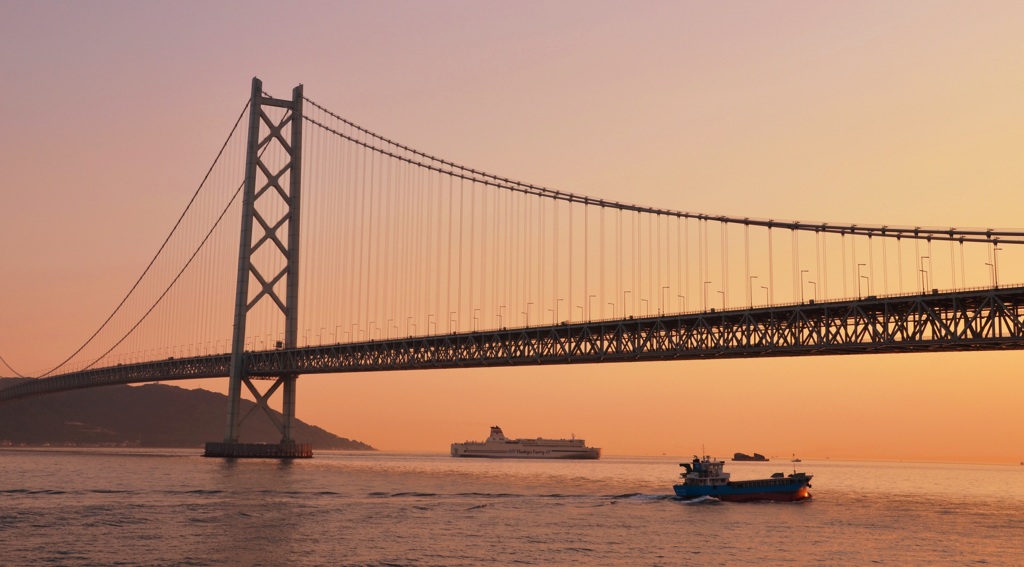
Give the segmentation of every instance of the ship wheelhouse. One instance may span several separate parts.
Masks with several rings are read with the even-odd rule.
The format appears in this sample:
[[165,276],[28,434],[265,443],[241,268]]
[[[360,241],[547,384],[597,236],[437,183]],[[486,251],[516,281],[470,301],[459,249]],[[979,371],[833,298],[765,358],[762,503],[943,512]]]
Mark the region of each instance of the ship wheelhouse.
[[685,484],[704,486],[712,486],[725,485],[729,482],[730,474],[723,471],[725,462],[705,456],[701,460],[695,456],[691,464],[684,463],[681,466],[685,467],[687,472],[680,475]]

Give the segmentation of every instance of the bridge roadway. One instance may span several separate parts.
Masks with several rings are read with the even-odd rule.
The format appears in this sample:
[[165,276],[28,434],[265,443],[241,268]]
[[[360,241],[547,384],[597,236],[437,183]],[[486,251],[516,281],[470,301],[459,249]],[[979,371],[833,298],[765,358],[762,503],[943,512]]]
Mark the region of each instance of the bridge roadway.
[[[691,359],[916,352],[1003,350],[1024,348],[1024,287],[1003,287],[918,295],[879,297],[745,309],[727,310],[482,331],[264,351],[247,352],[245,364],[250,378],[270,378],[282,375],[400,370]],[[220,377],[229,375],[230,354],[179,358],[85,370],[26,382],[0,390],[0,403],[49,393],[108,385]]]

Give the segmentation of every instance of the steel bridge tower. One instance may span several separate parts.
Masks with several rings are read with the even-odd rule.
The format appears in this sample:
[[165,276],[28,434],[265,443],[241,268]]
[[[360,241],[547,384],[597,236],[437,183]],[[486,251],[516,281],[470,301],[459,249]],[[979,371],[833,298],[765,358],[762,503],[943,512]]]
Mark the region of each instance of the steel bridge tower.
[[[303,111],[303,86],[293,88],[292,100],[276,99],[264,94],[261,81],[254,76],[250,101],[249,124],[242,206],[242,217],[230,368],[227,419],[223,443],[215,442],[207,443],[205,455],[219,457],[311,457],[311,445],[296,444],[292,436],[295,417],[296,374],[279,375],[267,392],[260,393],[249,376],[245,344],[248,314],[258,306],[284,319],[284,339],[275,344],[278,349],[297,348],[300,239],[301,170]],[[281,432],[280,444],[239,443],[241,423],[249,416],[240,414],[241,389],[244,384],[256,399],[258,405]],[[282,390],[282,421],[268,407],[268,400],[278,389]],[[257,284],[258,290],[250,290],[250,284]],[[254,234],[254,223],[262,231]],[[279,284],[284,281],[283,294]]]

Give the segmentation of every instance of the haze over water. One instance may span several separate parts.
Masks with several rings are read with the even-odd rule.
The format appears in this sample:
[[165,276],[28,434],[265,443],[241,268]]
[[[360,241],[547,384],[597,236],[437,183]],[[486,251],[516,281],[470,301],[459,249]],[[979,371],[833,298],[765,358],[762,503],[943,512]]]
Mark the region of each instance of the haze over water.
[[[194,450],[5,450],[0,455],[0,546],[7,565],[320,565],[442,566],[494,564],[547,565],[741,565],[748,564],[905,565],[1020,564],[1024,526],[1024,466],[806,461],[797,467],[814,475],[811,500],[798,503],[686,503],[673,499],[671,486],[679,471],[678,458],[615,458],[575,462],[454,459],[443,455],[371,453],[320,453],[312,460],[290,462],[205,460]],[[754,478],[792,469],[791,462],[726,463],[735,478]]]

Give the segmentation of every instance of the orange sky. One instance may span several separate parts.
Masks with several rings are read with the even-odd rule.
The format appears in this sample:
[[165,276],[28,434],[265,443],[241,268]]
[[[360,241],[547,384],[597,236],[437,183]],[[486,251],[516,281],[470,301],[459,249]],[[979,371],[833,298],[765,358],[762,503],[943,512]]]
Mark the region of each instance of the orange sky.
[[[184,206],[237,115],[255,75],[275,94],[304,82],[307,95],[375,131],[458,163],[567,191],[667,208],[722,214],[817,221],[934,226],[1020,227],[1024,198],[1024,38],[1024,5],[1018,2],[933,2],[521,3],[245,3],[6,2],[0,28],[4,101],[0,111],[4,217],[0,227],[0,354],[19,371],[58,363],[97,327],[141,271]],[[580,435],[610,454],[691,454],[703,446],[720,456],[740,451],[786,456],[1017,462],[1024,458],[1024,383],[1018,375],[1023,353],[830,357],[314,376],[300,380],[299,418],[387,450],[446,451],[448,442],[482,438],[495,423],[512,436]],[[223,382],[179,383],[223,390]]]

